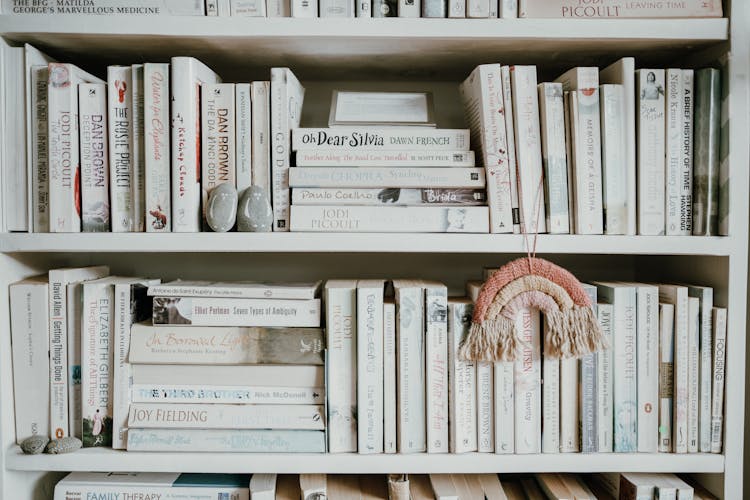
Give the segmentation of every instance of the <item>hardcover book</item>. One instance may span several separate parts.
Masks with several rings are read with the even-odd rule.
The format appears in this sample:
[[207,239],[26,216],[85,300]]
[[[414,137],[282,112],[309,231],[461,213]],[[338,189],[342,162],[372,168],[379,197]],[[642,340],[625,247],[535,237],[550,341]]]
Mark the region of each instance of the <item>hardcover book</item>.
[[144,131],[145,127],[144,118],[144,81],[143,64],[132,64],[132,71],[132,187],[132,215],[134,232],[141,232],[145,231],[144,223],[145,219],[145,162]]
[[460,206],[479,206],[487,204],[486,190],[480,189],[456,188],[386,188],[382,189],[374,188],[292,188],[292,205],[351,205],[374,206],[382,205],[403,206],[425,205]]
[[271,453],[325,453],[325,432],[314,430],[266,430],[182,429],[143,429],[135,428],[128,431],[128,451],[164,452],[198,452]]
[[217,282],[197,280],[177,280],[171,282],[155,284],[149,287],[148,294],[149,296],[194,297],[258,298],[294,300],[310,300],[319,296],[321,285],[321,281],[300,283],[290,282],[279,283],[273,282],[245,282],[241,281],[227,282]]
[[638,234],[643,235],[663,235],[665,231],[665,71],[661,69],[641,69],[636,71],[636,93],[638,101],[637,127],[638,131],[637,149],[638,161]]
[[383,423],[384,419],[383,406],[383,335],[384,329],[383,306],[384,280],[358,280],[357,285],[357,392],[358,453],[363,454],[383,453]]
[[351,151],[334,149],[328,150],[305,149],[296,152],[296,166],[323,167],[343,166],[354,167],[475,167],[475,156],[474,151],[435,151],[427,150],[401,151],[355,150]]
[[537,18],[659,18],[722,17],[722,3],[718,0],[689,0],[675,3],[655,2],[629,2],[621,0],[604,0],[594,3],[583,3],[577,0],[524,0],[524,7],[518,17]]
[[133,135],[132,70],[131,66],[108,66],[107,94],[108,100],[109,154],[111,210],[111,226],[112,232],[129,232],[134,230],[133,170],[134,166]]
[[719,157],[720,139],[721,74],[718,69],[708,68],[695,71],[695,104],[693,206],[693,235],[709,236],[718,234]]
[[171,146],[169,126],[170,118],[170,66],[165,63],[145,63],[144,68],[144,137],[145,159],[145,227],[147,232],[172,232],[170,163]]
[[[461,360],[457,355],[458,348],[469,330],[473,308],[473,304],[471,300],[463,298],[449,298],[448,303],[448,356],[449,364],[448,368],[449,392],[449,436],[451,453],[461,453],[477,451],[476,370],[474,362]],[[433,480],[433,488],[437,491]]]
[[695,297],[688,297],[688,354],[687,358],[688,368],[688,404],[687,425],[688,435],[687,439],[688,443],[687,450],[688,453],[698,453],[699,447],[700,377],[700,300]]
[[485,184],[485,171],[480,168],[462,168],[458,169],[446,168],[370,167],[297,167],[289,169],[288,177],[289,186],[296,188],[326,187],[353,188],[483,188]]
[[83,232],[108,232],[110,228],[109,171],[106,89],[106,83],[81,83],[78,88],[79,94],[79,132],[80,140],[81,226]]
[[153,297],[153,325],[231,326],[251,327],[256,326],[279,327],[320,327],[320,299],[304,300],[256,299],[201,297]]
[[[581,420],[580,406],[584,401],[583,386],[580,387],[579,360],[574,358],[560,359],[560,393],[559,397],[560,401],[560,453],[576,453],[581,451],[581,428],[584,424]],[[591,404],[590,395],[584,402]]]
[[[447,287],[441,283],[428,281],[423,281],[425,305],[425,347],[426,369],[426,391],[427,453],[445,453],[449,452],[448,389],[448,341],[447,337],[448,323]],[[487,425],[492,428],[491,412]],[[492,374],[490,370],[489,377],[489,383],[491,388]],[[491,392],[489,398],[491,411]]]
[[422,150],[431,151],[470,151],[469,130],[461,129],[447,129],[420,127],[393,127],[373,128],[369,127],[349,128],[297,128],[292,131],[292,150],[336,150],[347,151],[351,150],[416,151]]

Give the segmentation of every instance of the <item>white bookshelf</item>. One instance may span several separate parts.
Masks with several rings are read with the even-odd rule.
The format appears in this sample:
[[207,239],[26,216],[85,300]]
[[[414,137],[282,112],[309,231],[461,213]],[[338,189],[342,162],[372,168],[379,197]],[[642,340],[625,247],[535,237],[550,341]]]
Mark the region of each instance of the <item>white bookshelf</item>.
[[[0,16],[0,35],[12,42],[29,42],[57,57],[99,72],[109,63],[165,60],[170,55],[192,55],[203,59],[229,81],[266,77],[271,65],[289,65],[308,87],[302,124],[323,124],[332,88],[432,89],[441,126],[463,126],[456,86],[477,63],[491,62],[540,64],[541,78],[556,76],[557,71],[581,64],[604,65],[626,55],[635,55],[638,65],[702,67],[731,49],[731,234],[730,238],[540,235],[537,253],[571,269],[582,278],[690,281],[715,286],[717,304],[729,307],[724,454],[719,455],[633,454],[496,455],[330,455],[131,453],[97,449],[61,456],[23,456],[15,444],[7,284],[61,265],[108,264],[114,272],[171,278],[284,279],[417,276],[445,281],[453,294],[461,294],[465,280],[480,278],[482,266],[498,265],[526,252],[524,237],[516,235],[328,234],[0,234],[0,390],[0,499],[49,498],[50,486],[62,471],[299,472],[350,473],[425,472],[530,472],[649,471],[694,473],[715,493],[726,499],[742,498],[748,251],[748,95],[750,5],[735,0],[730,19],[650,20],[259,19],[227,18],[169,18],[76,16],[20,17]],[[5,116],[0,123],[9,124],[18,118]],[[0,130],[0,150],[4,145],[5,130]]]

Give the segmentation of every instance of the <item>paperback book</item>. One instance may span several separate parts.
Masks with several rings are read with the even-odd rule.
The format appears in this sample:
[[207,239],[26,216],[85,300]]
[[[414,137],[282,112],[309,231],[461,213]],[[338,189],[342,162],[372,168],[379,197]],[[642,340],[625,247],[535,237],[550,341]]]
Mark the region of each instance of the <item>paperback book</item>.
[[252,327],[256,326],[279,327],[320,327],[320,299],[290,301],[274,299],[252,299],[201,297],[153,297],[153,325],[231,326]]

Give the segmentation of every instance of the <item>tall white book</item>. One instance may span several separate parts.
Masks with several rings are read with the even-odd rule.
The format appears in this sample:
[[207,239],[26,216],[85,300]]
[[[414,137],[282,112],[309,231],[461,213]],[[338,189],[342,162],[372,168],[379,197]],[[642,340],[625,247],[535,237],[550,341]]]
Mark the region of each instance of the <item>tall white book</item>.
[[252,119],[252,164],[251,173],[252,185],[261,187],[265,192],[269,200],[271,199],[270,146],[270,82],[264,81],[257,81],[251,83]]
[[579,392],[579,360],[576,358],[562,358],[560,364],[560,452],[567,453],[576,453],[580,451]]
[[109,172],[106,89],[106,84],[101,83],[80,83],[79,88],[79,126],[80,148],[80,170],[81,226],[83,232],[109,232],[110,226]]
[[614,309],[611,304],[597,303],[597,315],[602,332],[609,347],[597,353],[597,423],[598,431],[597,438],[599,453],[608,453],[613,451],[613,412],[614,408],[613,387],[614,344],[613,315]]
[[251,84],[247,83],[239,83],[235,85],[235,148],[236,182],[237,191],[241,194],[244,190],[252,184],[252,125]]
[[638,452],[656,453],[658,448],[659,415],[657,409],[659,405],[659,306],[658,287],[653,285],[635,284],[637,296],[637,362],[638,372],[637,376],[638,424]]
[[270,0],[266,2],[267,6],[268,17],[291,17],[291,4],[290,0]]
[[145,231],[144,223],[145,219],[145,162],[144,131],[145,127],[144,118],[144,96],[145,92],[144,81],[144,69],[142,64],[132,64],[132,171],[133,177],[132,181],[133,199],[132,211],[133,227],[133,232],[141,232]]
[[449,452],[448,389],[448,358],[447,287],[441,283],[428,281],[423,281],[425,305],[425,336],[426,392],[427,453],[445,453]]
[[421,17],[421,8],[422,0],[398,0],[397,9],[398,17],[405,17],[416,18]]
[[207,66],[195,58],[189,57],[172,57],[170,65],[171,113],[172,228],[172,232],[199,232],[201,228],[200,189],[200,182],[199,178],[201,153],[200,86],[205,83],[219,83],[221,78]]
[[32,207],[32,227],[34,232],[49,232],[49,202],[48,157],[48,115],[47,92],[49,70],[47,64],[33,67],[31,72],[32,98],[32,106],[30,115],[30,120],[33,125],[31,133],[31,175],[32,195],[31,199]]
[[725,366],[727,326],[727,309],[716,307],[713,310],[713,337],[714,341],[713,350],[713,366],[711,424],[711,453],[721,453],[723,441],[723,417],[724,395]]
[[635,61],[633,57],[625,57],[615,62],[600,71],[599,75],[600,83],[605,84],[618,84],[623,86],[625,103],[624,108],[625,127],[624,131],[625,147],[624,156],[625,160],[626,192],[626,211],[627,215],[626,226],[626,234],[635,235],[637,231],[636,175],[636,122],[635,77]]
[[208,83],[201,86],[201,161],[202,165],[201,180],[202,205],[205,213],[209,196],[212,190],[220,184],[227,183],[236,189],[235,142],[235,85],[230,83]]
[[466,0],[447,0],[448,4],[448,18],[466,18]]
[[329,448],[330,453],[357,452],[357,305],[357,280],[328,280],[325,285],[326,322],[327,328],[327,356],[328,430]]
[[50,342],[48,308],[48,276],[39,276],[14,283],[9,286],[10,317],[13,370],[13,382],[16,442],[20,444],[25,439],[32,436],[48,437],[50,433],[50,369],[49,352]]
[[362,454],[370,454],[383,453],[383,423],[384,419],[383,402],[383,335],[384,325],[383,310],[384,280],[358,280],[357,285],[357,372],[358,453]]
[[462,341],[469,331],[473,309],[473,304],[470,299],[462,298],[449,298],[448,303],[448,312],[449,408],[449,429],[450,449],[451,453],[461,453],[477,451],[476,387],[476,371],[474,362],[461,360],[456,355]]
[[495,429],[494,423],[495,421],[494,408],[494,363],[479,361],[476,365],[477,407],[477,424],[478,452],[489,453],[494,453],[495,439],[494,433]]
[[601,141],[602,149],[602,199],[604,218],[604,234],[628,234],[629,211],[628,190],[627,139],[626,128],[627,124],[625,107],[628,101],[625,95],[625,86],[617,84],[605,84],[600,86]]
[[637,117],[638,138],[637,142],[638,194],[638,233],[642,235],[661,235],[665,233],[665,71],[661,69],[641,69],[636,71]]
[[50,232],[81,232],[80,212],[78,208],[80,201],[80,179],[78,83],[104,83],[100,79],[81,70],[72,64],[50,63],[48,67],[48,152],[49,208]]
[[561,449],[560,410],[560,398],[561,394],[560,379],[560,360],[549,356],[543,356],[542,367],[542,453],[560,453]]
[[[581,357],[578,363],[578,397],[581,451],[585,453],[598,453],[598,402],[597,397],[599,380],[597,376],[598,370],[598,358],[597,353],[590,353]],[[583,282],[582,287],[590,299],[592,312],[597,315],[597,287]]]
[[687,449],[688,453],[697,453],[699,450],[699,425],[700,399],[700,300],[695,297],[688,297],[688,356],[687,360],[688,366],[688,413],[687,417],[688,435],[688,444]]
[[[3,181],[1,202],[4,210],[0,216],[0,227],[4,231],[21,231],[25,232],[29,230],[29,209],[27,163],[27,105],[25,99],[27,88],[26,83],[28,72],[25,62],[25,47],[14,47],[4,40],[0,44],[0,55],[3,61],[3,71],[0,75],[2,90],[2,104],[4,113],[8,118],[3,125],[4,145],[2,152],[3,160]],[[78,119],[75,115],[75,125],[77,129]]]
[[320,0],[319,5],[319,13],[320,17],[339,17],[348,18],[355,17],[355,0]]
[[700,286],[688,286],[688,297],[696,297],[699,301],[699,377],[698,381],[699,387],[699,407],[698,411],[699,427],[699,452],[704,453],[710,452],[711,444],[711,387],[713,376],[713,323],[713,288]]
[[672,441],[672,451],[676,453],[687,453],[688,447],[688,373],[689,369],[688,356],[689,316],[688,291],[687,287],[675,285],[659,285],[659,299],[661,303],[671,304],[674,308],[674,347],[673,356],[674,362],[673,371],[674,375]]
[[384,425],[384,453],[397,453],[397,386],[396,363],[396,310],[393,298],[386,298],[383,305],[384,330],[384,385],[383,389]]
[[467,122],[471,130],[471,142],[478,151],[480,165],[484,166],[486,173],[488,202],[490,209],[490,233],[511,233],[513,229],[512,205],[510,188],[511,182],[508,161],[505,121],[505,110],[503,97],[501,67],[498,63],[477,66],[459,88]]
[[548,232],[555,234],[570,234],[570,220],[568,206],[568,165],[566,155],[565,114],[563,100],[563,89],[561,83],[542,83],[538,85],[542,147],[542,154],[544,166],[545,186],[545,206]]
[[128,66],[108,66],[108,102],[110,173],[111,224],[112,232],[128,232],[133,231],[133,151],[132,146],[133,124],[132,99],[132,68]]
[[145,228],[147,232],[172,232],[170,157],[171,153],[169,124],[170,120],[170,69],[168,63],[144,63],[144,129],[145,167]]
[[[514,407],[515,403],[514,390],[514,362],[497,362],[494,367],[494,386],[495,392],[494,397],[495,409],[494,413],[495,419],[495,454],[510,454],[514,453],[515,447],[515,412]],[[559,430],[557,433],[559,444]]]
[[271,68],[270,96],[271,100],[270,112],[271,118],[270,122],[272,142],[271,157],[271,172],[272,202],[274,217],[273,231],[290,231],[290,201],[289,186],[290,142],[291,130],[300,126],[301,113],[305,90],[289,68]]
[[490,15],[491,10],[494,10],[491,7],[491,3],[497,4],[497,0],[467,0],[466,4],[467,18],[482,18],[497,17],[497,15],[493,16]]
[[517,168],[520,213],[522,232],[532,233],[536,232],[543,233],[547,231],[544,204],[543,168],[542,163],[536,67],[532,66],[512,66],[510,70],[513,95],[513,103],[516,144],[516,156],[518,164],[524,168]]
[[397,429],[398,453],[417,453],[426,451],[425,371],[424,292],[420,283],[412,280],[393,280],[395,294],[397,318],[397,372],[398,412]]
[[499,18],[518,18],[518,0],[498,0],[499,4]]
[[318,0],[291,0],[291,17],[298,18],[318,18]]
[[659,439],[658,452],[669,453],[673,451],[672,443],[674,379],[674,330],[675,310],[674,305],[666,303],[659,303],[659,363],[660,367],[659,380]]
[[522,343],[515,362],[515,393],[516,397],[515,414],[515,452],[519,454],[533,454],[541,452],[541,349],[540,313],[537,309],[521,308],[516,315],[516,329]]
[[693,180],[694,108],[695,97],[694,92],[694,69],[682,69],[682,81],[683,99],[681,108],[683,115],[683,120],[680,185],[679,205],[680,209],[680,230],[687,235],[692,234],[692,202]]
[[510,187],[512,212],[513,216],[513,233],[520,233],[520,211],[518,191],[518,182],[515,137],[515,124],[513,106],[513,93],[510,66],[502,66],[501,71],[503,90],[503,102],[505,114],[506,139],[507,145]]
[[681,229],[681,221],[682,211],[681,207],[682,177],[682,160],[684,133],[684,100],[683,77],[681,69],[670,68],[666,70],[666,80],[665,137],[665,150],[666,154],[665,169],[666,206],[665,221],[667,235],[690,235],[690,232],[686,232]]

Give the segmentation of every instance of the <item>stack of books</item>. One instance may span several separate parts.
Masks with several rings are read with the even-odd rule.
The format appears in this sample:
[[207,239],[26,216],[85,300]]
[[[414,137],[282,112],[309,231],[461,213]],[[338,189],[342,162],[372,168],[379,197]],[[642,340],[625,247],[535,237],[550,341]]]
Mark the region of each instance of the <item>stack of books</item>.
[[337,128],[303,129],[292,130],[292,150],[296,152],[296,166],[289,170],[289,184],[292,189],[291,231],[323,232],[488,232],[488,214],[484,195],[485,179],[484,169],[476,168],[468,130],[421,127],[381,127]]

